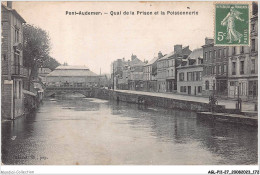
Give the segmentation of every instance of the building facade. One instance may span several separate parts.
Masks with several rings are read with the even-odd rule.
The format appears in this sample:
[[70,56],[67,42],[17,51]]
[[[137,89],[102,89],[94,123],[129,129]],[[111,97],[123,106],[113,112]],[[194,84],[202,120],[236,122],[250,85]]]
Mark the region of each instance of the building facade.
[[157,62],[157,91],[160,92],[166,92],[166,73],[168,66],[168,60],[163,57],[161,58],[159,58]]
[[203,50],[203,60],[204,64],[203,73],[203,79],[202,94],[206,96],[210,95],[214,92],[216,95],[226,97],[228,93],[228,62],[228,57],[229,49],[228,47],[220,46],[214,46],[214,40],[212,39],[206,38],[205,41],[205,45],[202,46]]
[[145,63],[138,59],[136,55],[132,55],[131,58],[131,60],[129,64],[130,70],[130,76],[128,80],[128,84],[129,90],[143,90],[143,70]]
[[99,76],[91,71],[86,67],[76,66],[58,66],[55,70],[48,74],[46,78],[46,86],[49,87],[65,87],[63,88],[70,87],[76,87],[74,88],[81,87],[95,87],[99,85],[100,81],[100,76]]
[[126,73],[126,69],[128,69],[128,67],[130,60],[126,61],[125,62],[125,58],[121,58],[123,59],[117,59],[117,60],[112,62],[111,67],[111,76],[112,82],[114,87],[112,88],[117,89],[125,89],[127,87],[128,89],[128,78],[126,81],[126,76],[123,77],[123,74]]
[[1,47],[2,51],[1,60],[2,68],[1,66],[2,72],[2,78],[1,82],[2,88],[2,118],[10,119],[14,119],[19,116],[23,115],[24,111],[23,86],[23,79],[28,76],[28,70],[23,65],[23,52],[22,48],[23,40],[23,25],[25,21],[17,12],[16,10],[12,9],[12,2],[8,1],[6,6],[2,4],[1,12],[2,38],[2,43]]
[[157,90],[157,63],[158,59],[162,58],[163,56],[161,52],[159,52],[157,57],[155,57],[148,63],[144,66],[143,76],[144,86],[144,91],[152,92],[156,92]]
[[175,45],[174,47],[174,51],[164,56],[160,59],[158,60],[157,65],[157,88],[158,92],[176,92],[177,90],[177,79],[176,77],[177,71],[176,67],[178,66],[178,60],[186,59],[191,52],[189,48],[189,46],[185,47],[182,47],[182,45]]
[[229,76],[228,85],[228,97],[233,98],[238,98],[238,94],[241,99],[248,100],[256,100],[258,95],[258,39],[258,17],[256,12],[251,18],[251,46],[229,47],[229,62],[230,68],[228,72]]
[[202,86],[203,82],[202,82],[203,62],[203,50],[204,49],[200,48],[199,49],[195,49],[188,57],[187,59],[183,59],[181,64],[177,67],[177,92],[181,94],[194,95],[202,96]]
[[118,89],[127,90],[128,90],[128,82],[130,75],[130,67],[127,63],[123,68],[122,75],[122,77],[118,77]]

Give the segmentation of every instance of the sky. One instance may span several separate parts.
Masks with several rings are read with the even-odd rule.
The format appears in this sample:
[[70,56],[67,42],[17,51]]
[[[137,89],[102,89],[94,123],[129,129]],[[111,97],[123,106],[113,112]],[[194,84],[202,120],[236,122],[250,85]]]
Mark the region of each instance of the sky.
[[[189,45],[191,50],[201,47],[205,41],[205,37],[213,37],[213,32],[214,20],[213,15],[214,9],[213,2],[38,2],[28,2],[17,1],[13,3],[13,7],[25,20],[29,24],[37,26],[47,31],[51,40],[51,50],[50,55],[61,63],[67,62],[70,65],[84,65],[90,68],[94,73],[110,73],[111,67],[111,62],[124,57],[127,61],[134,53],[140,60],[152,60],[160,50],[164,54],[172,52],[175,44]],[[187,15],[187,16],[173,15],[137,15],[136,11],[148,11],[153,13],[157,11],[161,12],[174,11],[198,11],[198,15]],[[71,12],[77,11],[101,12],[103,15],[66,15],[66,11]],[[111,11],[116,12],[121,11],[121,15],[110,15]],[[134,15],[123,15],[124,11],[136,13]]]

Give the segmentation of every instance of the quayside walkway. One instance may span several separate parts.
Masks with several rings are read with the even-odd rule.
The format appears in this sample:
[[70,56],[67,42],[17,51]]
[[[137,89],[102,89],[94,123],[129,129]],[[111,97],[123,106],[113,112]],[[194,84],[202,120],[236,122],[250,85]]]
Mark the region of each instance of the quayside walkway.
[[[205,97],[196,96],[192,96],[177,94],[164,93],[150,92],[139,91],[125,90],[115,90],[115,91],[128,93],[135,94],[145,95],[152,96],[169,98],[174,99],[181,100],[198,102],[205,103],[209,103],[209,98]],[[233,100],[230,100],[218,99],[218,105],[224,105],[226,109],[235,109],[237,101]],[[255,111],[255,103],[251,102],[242,102],[242,112],[256,112],[257,114],[257,111]]]

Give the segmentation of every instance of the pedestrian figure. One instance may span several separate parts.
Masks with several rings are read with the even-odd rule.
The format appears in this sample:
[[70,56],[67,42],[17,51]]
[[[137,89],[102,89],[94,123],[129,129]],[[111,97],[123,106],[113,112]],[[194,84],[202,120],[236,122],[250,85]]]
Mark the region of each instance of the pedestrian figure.
[[245,21],[243,20],[245,19],[242,19],[238,16],[241,14],[243,14],[237,10],[236,10],[234,6],[231,6],[230,8],[230,12],[228,12],[227,16],[221,21],[221,25],[226,26],[227,26],[227,35],[226,39],[230,41],[227,43],[232,43],[232,41],[238,41],[239,44],[241,41],[242,34],[238,32],[235,28],[235,20]]

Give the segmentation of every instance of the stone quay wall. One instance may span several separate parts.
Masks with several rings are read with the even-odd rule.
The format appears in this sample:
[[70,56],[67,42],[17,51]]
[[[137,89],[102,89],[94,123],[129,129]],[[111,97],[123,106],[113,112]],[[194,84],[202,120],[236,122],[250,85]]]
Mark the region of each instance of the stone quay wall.
[[[132,103],[141,104],[149,106],[155,106],[167,108],[172,109],[177,109],[193,111],[198,112],[203,112],[210,111],[211,108],[209,104],[205,103],[190,101],[180,100],[163,97],[152,96],[148,95],[135,94],[131,93],[114,91],[113,90],[101,89],[95,89],[94,95],[96,98],[110,100],[122,101]],[[225,110],[225,106],[217,105],[215,109],[215,111],[219,112],[223,112]]]

